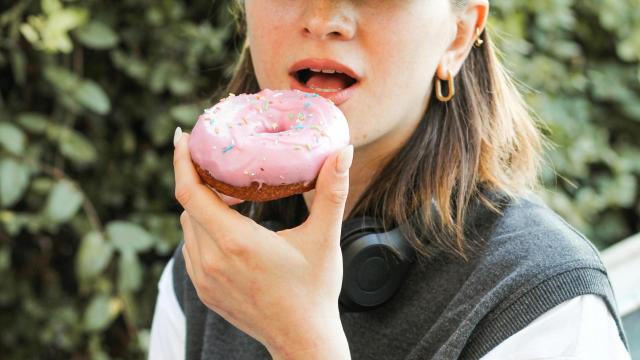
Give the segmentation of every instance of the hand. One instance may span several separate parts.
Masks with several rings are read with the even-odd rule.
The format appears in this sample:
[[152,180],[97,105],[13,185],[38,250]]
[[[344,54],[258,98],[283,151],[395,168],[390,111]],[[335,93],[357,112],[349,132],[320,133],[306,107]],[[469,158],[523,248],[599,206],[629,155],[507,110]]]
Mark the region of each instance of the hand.
[[211,187],[208,188],[210,189],[216,193],[224,203],[230,206],[232,206],[244,202],[244,200],[235,198],[224,194],[219,192],[215,189]]
[[[270,231],[231,208],[201,181],[191,161],[187,144],[189,135],[185,133],[178,139],[174,155],[174,166],[176,181],[176,198],[185,209],[180,218],[185,240],[183,251],[187,271],[202,302],[235,326],[266,346],[274,358],[290,358],[304,354],[304,358],[310,358],[308,352],[326,358],[349,357],[348,345],[339,319],[338,302],[342,279],[342,257],[339,243],[341,227],[348,190],[348,174],[353,152],[352,146],[345,148],[339,162],[337,153],[329,156],[323,165],[316,186],[316,194],[307,220],[298,227],[277,232]],[[341,172],[337,171],[337,163],[341,164]]]

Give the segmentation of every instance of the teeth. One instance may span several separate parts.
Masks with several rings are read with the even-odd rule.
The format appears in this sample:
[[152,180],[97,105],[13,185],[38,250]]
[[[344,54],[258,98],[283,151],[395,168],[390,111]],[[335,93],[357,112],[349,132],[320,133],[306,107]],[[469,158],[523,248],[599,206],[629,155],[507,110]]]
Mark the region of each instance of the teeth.
[[309,86],[310,89],[315,90],[322,92],[336,92],[342,90],[342,88],[332,89],[327,89],[311,86]]
[[310,71],[320,73],[320,72],[325,73],[331,74],[336,73],[342,74],[342,72],[332,69],[325,69],[309,68]]

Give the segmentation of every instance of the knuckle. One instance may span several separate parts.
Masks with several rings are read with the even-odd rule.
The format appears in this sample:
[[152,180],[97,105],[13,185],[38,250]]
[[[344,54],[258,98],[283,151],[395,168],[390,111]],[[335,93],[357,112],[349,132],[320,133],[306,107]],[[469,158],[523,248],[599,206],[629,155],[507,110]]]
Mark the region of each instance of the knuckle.
[[248,250],[245,246],[234,239],[229,237],[224,237],[219,240],[219,245],[222,251],[223,251],[230,256],[241,258],[246,256]]
[[183,210],[180,216],[180,224],[181,224],[183,228],[187,226],[189,219],[188,221],[188,216],[189,216],[187,212]]
[[[182,253],[185,263],[188,261],[188,255],[186,247],[186,243],[185,245],[182,249]],[[190,277],[191,277],[192,274],[190,274],[190,268],[188,264],[185,264],[186,270]]]
[[346,202],[348,194],[348,190],[334,190],[329,193],[328,200],[332,203],[338,205],[340,205]]
[[212,309],[216,309],[218,305],[216,299],[209,294],[213,294],[212,293],[208,287],[203,287],[202,285],[198,285],[194,284],[195,289],[198,297],[205,305]]
[[175,151],[174,154],[172,161],[174,168],[176,168],[180,163],[181,159],[178,155],[178,153],[179,152]]
[[188,187],[177,185],[175,191],[175,196],[179,203],[185,206],[188,204],[192,197],[192,195],[191,191]]
[[203,253],[202,258],[202,269],[205,274],[210,277],[217,277],[221,270],[221,268],[218,261],[212,256],[205,256]]

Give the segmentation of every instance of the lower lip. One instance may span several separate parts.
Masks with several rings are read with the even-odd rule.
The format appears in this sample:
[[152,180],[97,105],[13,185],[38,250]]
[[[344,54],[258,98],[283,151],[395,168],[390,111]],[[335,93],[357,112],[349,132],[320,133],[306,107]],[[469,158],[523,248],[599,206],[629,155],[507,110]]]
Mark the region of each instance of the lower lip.
[[320,91],[316,89],[312,89],[299,82],[294,76],[290,75],[290,88],[299,90],[304,92],[311,93],[315,93],[321,96],[330,100],[337,106],[345,102],[350,98],[351,98],[354,92],[358,87],[361,81],[359,81],[352,85],[347,88],[334,92],[326,92]]

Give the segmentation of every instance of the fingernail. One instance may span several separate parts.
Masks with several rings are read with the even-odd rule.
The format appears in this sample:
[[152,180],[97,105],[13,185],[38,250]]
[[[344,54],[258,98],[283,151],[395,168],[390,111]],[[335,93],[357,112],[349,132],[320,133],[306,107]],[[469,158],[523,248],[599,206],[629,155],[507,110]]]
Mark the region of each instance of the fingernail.
[[177,146],[178,143],[182,135],[182,131],[180,127],[178,125],[175,130],[173,140],[174,147]]
[[351,167],[353,155],[353,145],[349,145],[343,149],[342,149],[338,157],[336,165],[336,169],[337,173],[342,174],[346,172]]

